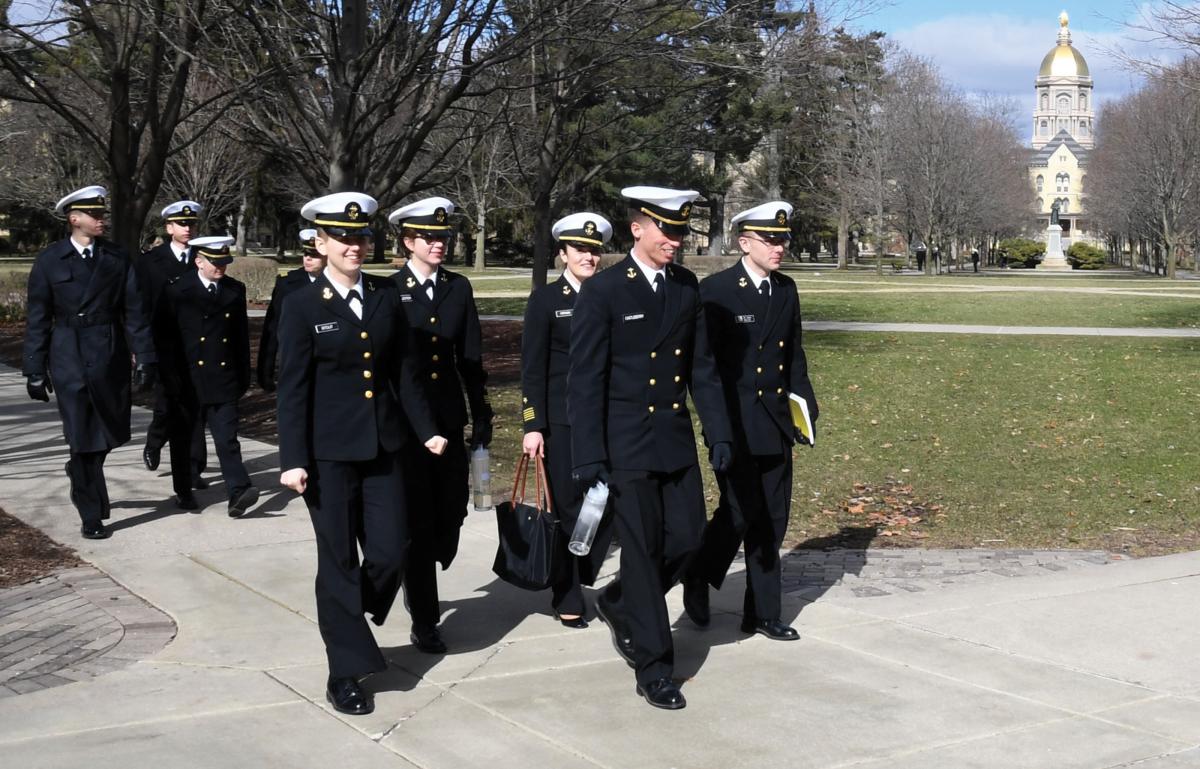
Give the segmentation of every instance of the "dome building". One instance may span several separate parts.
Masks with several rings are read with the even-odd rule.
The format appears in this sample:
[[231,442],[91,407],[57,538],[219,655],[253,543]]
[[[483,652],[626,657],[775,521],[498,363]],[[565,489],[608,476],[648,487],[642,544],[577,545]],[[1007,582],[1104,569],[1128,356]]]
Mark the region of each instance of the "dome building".
[[1035,101],[1032,145],[1034,153],[1029,166],[1030,179],[1035,189],[1038,227],[1043,232],[1050,222],[1053,206],[1057,202],[1065,249],[1072,241],[1087,237],[1082,206],[1082,193],[1089,151],[1094,147],[1094,124],[1093,83],[1086,60],[1072,44],[1067,12],[1063,11],[1059,18],[1060,27],[1056,44],[1043,59],[1035,83]]

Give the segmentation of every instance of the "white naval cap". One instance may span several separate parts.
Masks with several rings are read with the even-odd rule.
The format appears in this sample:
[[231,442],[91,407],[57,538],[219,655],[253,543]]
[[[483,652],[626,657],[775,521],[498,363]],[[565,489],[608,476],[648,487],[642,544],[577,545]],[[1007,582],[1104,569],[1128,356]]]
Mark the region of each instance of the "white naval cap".
[[300,230],[298,237],[302,245],[306,247],[313,247],[317,232],[316,228],[307,228]]
[[205,236],[189,240],[188,244],[193,257],[198,253],[214,264],[227,264],[233,261],[229,246],[235,242],[235,238],[231,236]]
[[644,214],[652,218],[665,233],[675,235],[685,235],[689,232],[688,223],[691,213],[693,201],[701,194],[696,190],[682,190],[651,186],[634,186],[621,189],[621,195],[631,201],[631,205]]
[[552,236],[558,241],[576,242],[596,246],[602,246],[608,241],[612,234],[612,225],[606,218],[591,212],[579,212],[571,214],[556,221],[552,226]]
[[388,221],[392,224],[402,228],[438,231],[450,231],[449,216],[455,212],[455,206],[449,199],[442,197],[430,197],[406,205],[393,211],[388,217]]
[[169,222],[184,222],[197,220],[199,215],[202,211],[203,207],[200,203],[190,200],[181,200],[172,203],[163,208],[160,216]]
[[740,212],[732,217],[731,224],[735,226],[738,232],[754,231],[763,233],[771,237],[780,238],[790,238],[791,229],[789,219],[793,211],[793,206],[785,201],[771,201]]
[[105,187],[96,185],[82,188],[70,193],[59,200],[54,207],[57,214],[65,214],[71,210],[81,210],[87,212],[101,212],[107,209],[107,191]]
[[301,209],[302,217],[312,222],[334,236],[356,235],[371,236],[370,220],[377,210],[378,204],[374,197],[358,192],[338,192],[308,201]]

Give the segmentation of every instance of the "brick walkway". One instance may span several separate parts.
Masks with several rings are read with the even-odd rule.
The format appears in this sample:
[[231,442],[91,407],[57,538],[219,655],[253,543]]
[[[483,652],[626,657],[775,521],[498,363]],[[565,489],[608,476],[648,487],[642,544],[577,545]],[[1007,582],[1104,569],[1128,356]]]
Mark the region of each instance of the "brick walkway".
[[86,679],[128,666],[161,650],[175,635],[175,623],[166,615],[125,590],[106,575],[92,567],[79,567],[30,583],[0,591],[0,699]]
[[1017,550],[834,549],[830,550],[797,550],[783,556],[783,593],[809,599],[826,593],[867,598],[903,592],[922,592],[950,585],[1033,577],[1061,571],[1097,567],[1125,557],[1100,551],[1059,550],[1055,551]]

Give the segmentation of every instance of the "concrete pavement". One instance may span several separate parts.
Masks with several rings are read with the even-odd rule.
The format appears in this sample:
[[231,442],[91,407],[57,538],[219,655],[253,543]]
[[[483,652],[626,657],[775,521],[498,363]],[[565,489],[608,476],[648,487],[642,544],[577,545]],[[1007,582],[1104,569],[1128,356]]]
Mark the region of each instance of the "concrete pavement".
[[[334,714],[322,700],[325,672],[312,595],[315,555],[307,514],[292,494],[277,491],[274,447],[242,441],[253,478],[267,492],[253,514],[239,521],[226,517],[220,483],[197,495],[207,507],[196,515],[172,509],[168,476],[141,468],[139,450],[148,414],[136,412],[133,442],[112,454],[107,465],[116,532],[107,542],[81,541],[60,468],[65,455],[55,409],[26,399],[20,375],[0,368],[0,507],[78,549],[84,559],[176,622],[176,639],[127,667],[87,680],[0,699],[0,755],[5,766],[53,767],[159,765],[178,767],[568,767],[808,767],[1092,769],[1123,767],[1174,769],[1200,766],[1200,667],[1194,664],[1200,609],[1200,553],[1103,564],[1095,556],[1057,561],[1032,554],[1021,579],[990,567],[977,579],[961,580],[949,553],[938,554],[939,577],[931,580],[886,565],[887,554],[868,550],[818,584],[792,585],[784,610],[803,635],[798,643],[780,644],[737,631],[743,581],[736,573],[714,597],[715,621],[703,632],[682,617],[678,588],[668,598],[677,621],[677,669],[690,705],[680,712],[655,711],[634,695],[632,675],[612,650],[604,626],[568,631],[548,617],[548,596],[511,589],[491,575],[495,527],[490,515],[469,515],[459,559],[441,577],[448,656],[419,655],[407,644],[408,620],[400,609],[378,633],[393,668],[367,682],[377,701],[375,714],[355,719]],[[852,581],[873,569],[894,577],[896,589],[883,595],[856,592]]]

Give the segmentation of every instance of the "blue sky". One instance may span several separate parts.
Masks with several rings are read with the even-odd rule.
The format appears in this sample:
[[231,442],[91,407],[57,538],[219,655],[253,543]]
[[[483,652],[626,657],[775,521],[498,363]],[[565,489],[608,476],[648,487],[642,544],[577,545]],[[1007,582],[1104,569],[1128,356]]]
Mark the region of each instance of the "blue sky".
[[1125,22],[1136,21],[1149,3],[1137,3],[1126,0],[1092,0],[1088,2],[1017,0],[998,2],[968,2],[945,0],[892,0],[873,13],[854,20],[849,26],[884,31],[904,48],[934,60],[948,81],[969,93],[987,93],[1009,96],[1019,100],[1021,119],[1029,118],[1033,105],[1033,84],[1043,56],[1056,44],[1059,13],[1065,9],[1069,15],[1073,44],[1086,58],[1094,80],[1096,100],[1102,110],[1104,102],[1135,89],[1141,77],[1111,53],[1117,47],[1138,55],[1154,52],[1156,48],[1127,27]]

